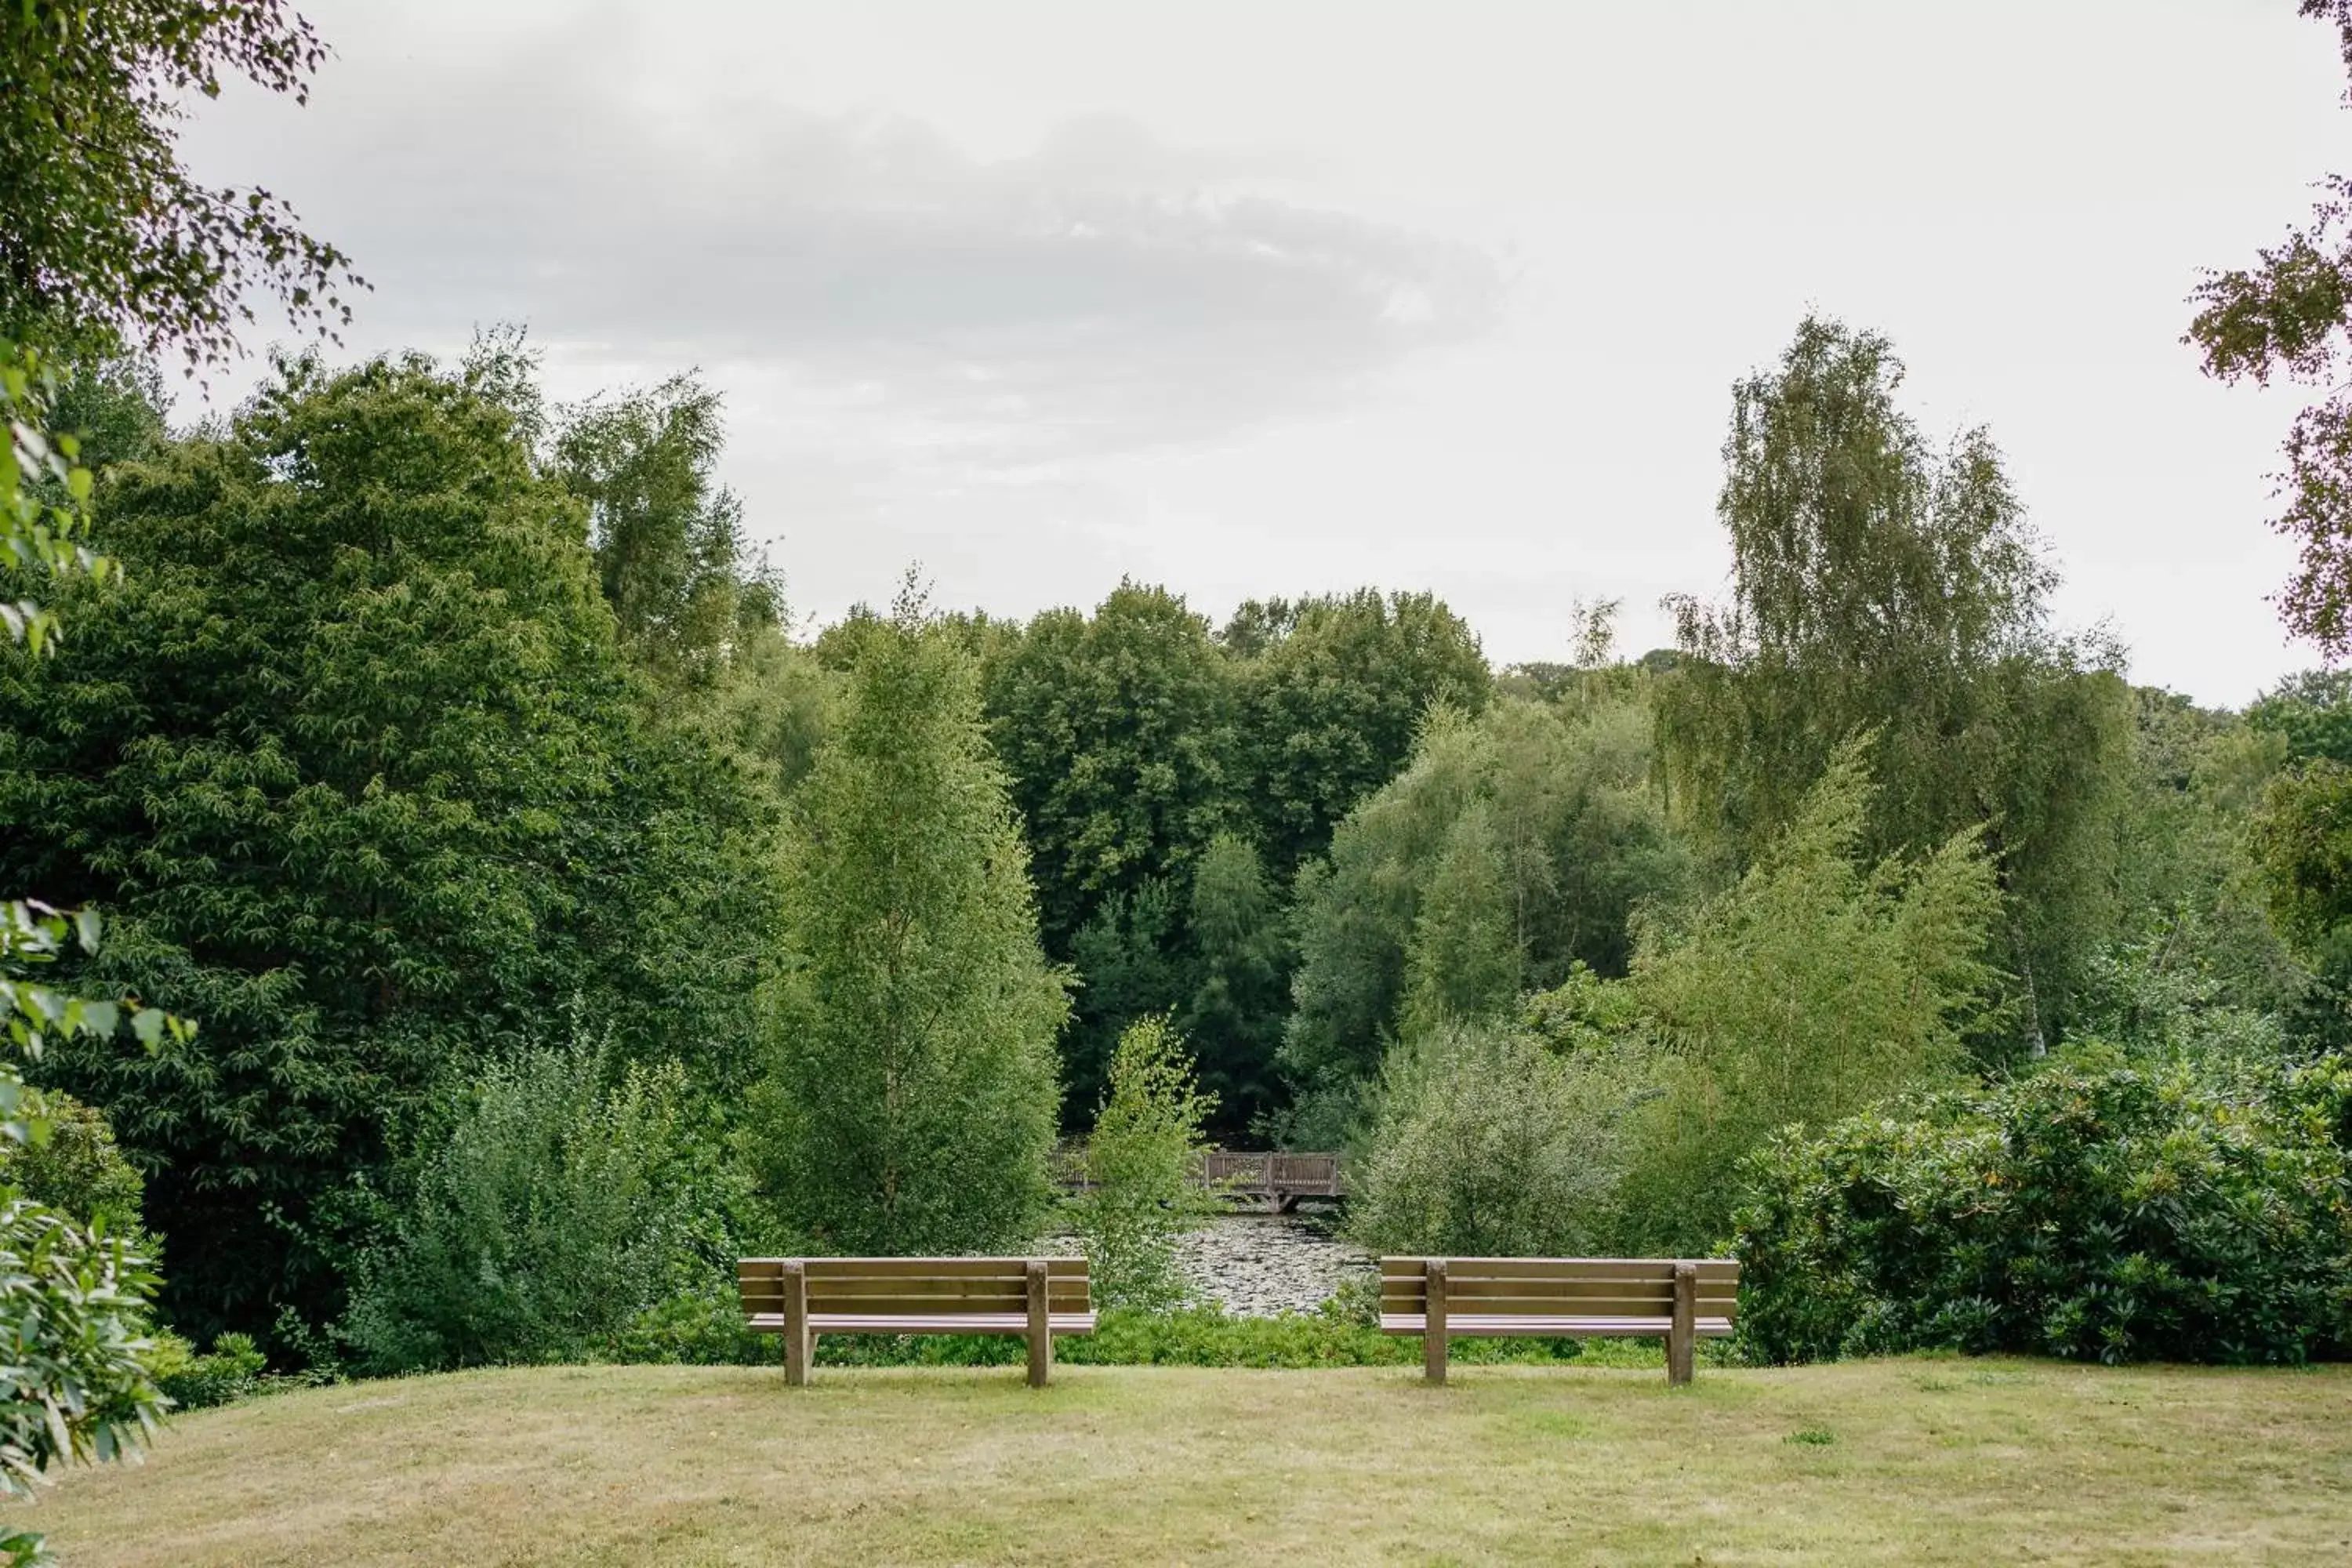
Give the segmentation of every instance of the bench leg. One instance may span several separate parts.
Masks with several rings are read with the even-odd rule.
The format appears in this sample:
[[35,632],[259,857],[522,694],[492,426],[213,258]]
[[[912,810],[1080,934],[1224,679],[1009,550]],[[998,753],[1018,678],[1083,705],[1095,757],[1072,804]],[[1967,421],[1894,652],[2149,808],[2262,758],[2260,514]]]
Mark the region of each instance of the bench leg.
[[1682,1386],[1693,1381],[1696,1329],[1696,1265],[1685,1262],[1676,1264],[1673,1313],[1667,1342],[1667,1366],[1670,1386]]
[[796,1261],[786,1264],[784,1273],[784,1318],[785,1380],[788,1386],[803,1386],[808,1383],[814,1335],[809,1331],[805,1272],[801,1264]]
[[1425,1265],[1424,1372],[1427,1383],[1442,1385],[1446,1380],[1450,1344],[1447,1325],[1446,1289],[1446,1267],[1443,1260],[1432,1259]]
[[1027,1316],[1028,1384],[1033,1389],[1046,1386],[1051,1371],[1053,1357],[1046,1265],[1043,1259],[1030,1259],[1027,1265]]

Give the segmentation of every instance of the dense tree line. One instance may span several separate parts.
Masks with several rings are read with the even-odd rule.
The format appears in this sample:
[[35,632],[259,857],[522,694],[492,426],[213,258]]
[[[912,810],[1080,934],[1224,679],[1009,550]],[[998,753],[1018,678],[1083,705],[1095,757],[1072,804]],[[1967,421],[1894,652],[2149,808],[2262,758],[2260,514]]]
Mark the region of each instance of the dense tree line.
[[[709,1308],[727,1250],[751,1239],[865,1250],[1012,1245],[1046,1221],[1054,1132],[1091,1123],[1118,1038],[1152,1019],[1189,1052],[1213,1135],[1354,1149],[1365,1159],[1364,1234],[1402,1245],[1706,1247],[1728,1229],[1744,1154],[1775,1134],[2085,1040],[2270,1031],[2280,1055],[2341,1039],[2330,773],[2352,749],[2343,683],[2314,676],[2231,716],[2126,686],[2107,653],[2048,627],[2048,573],[1982,432],[1933,455],[1899,411],[1891,351],[1873,336],[1809,321],[1780,366],[1736,388],[1722,510],[1736,560],[1730,603],[1687,609],[1680,649],[1623,664],[1589,626],[1584,664],[1492,671],[1467,626],[1430,596],[1370,593],[1246,605],[1222,626],[1151,585],[1020,623],[929,610],[917,584],[799,643],[719,472],[723,408],[693,377],[551,409],[520,334],[492,332],[462,362],[298,360],[226,424],[173,435],[131,370],[93,364],[72,388],[110,459],[95,493],[100,540],[127,563],[128,587],[67,600],[78,634],[65,658],[10,661],[0,765],[7,875],[111,912],[113,940],[78,975],[205,1022],[194,1042],[155,1055],[92,1038],[66,1043],[41,1071],[98,1109],[142,1176],[175,1324],[367,1364],[495,1356],[448,1326],[450,1280],[562,1249],[481,1217],[574,1180],[568,1143],[485,1153],[556,1051],[651,1131],[647,1169],[732,1171],[611,1190],[719,1194],[698,1226],[586,1202],[572,1210],[592,1253],[634,1226],[677,1239],[656,1273]],[[1530,1177],[1521,1220],[1426,1189],[1464,1147]],[[513,1330],[514,1343],[581,1349],[578,1327]]]
[[[1809,318],[1776,363],[1734,385],[1718,507],[1733,564],[1726,599],[1679,599],[1677,647],[1615,659],[1604,605],[1580,614],[1571,661],[1503,670],[1433,595],[1371,590],[1246,602],[1222,624],[1150,584],[1018,622],[933,608],[914,573],[893,602],[800,637],[724,467],[724,403],[696,374],[551,406],[520,331],[494,330],[461,359],[292,357],[233,416],[173,430],[148,350],[217,354],[248,275],[331,329],[350,265],[267,199],[232,214],[182,189],[163,96],[230,69],[299,92],[318,45],[274,5],[197,13],[35,5],[0,28],[1,81],[56,112],[0,121],[0,171],[35,169],[57,125],[90,127],[103,179],[0,218],[0,330],[41,346],[10,353],[9,631],[0,671],[0,881],[49,901],[12,903],[3,969],[33,1100],[0,1074],[0,1241],[50,1266],[109,1269],[110,1323],[139,1322],[153,1287],[131,1242],[161,1247],[163,1316],[248,1376],[250,1353],[369,1371],[605,1354],[743,1354],[728,1286],[740,1250],[951,1251],[1022,1246],[1052,1222],[1056,1135],[1089,1131],[1083,1227],[1137,1301],[1164,1301],[1182,1170],[1204,1135],[1344,1148],[1357,1157],[1356,1232],[1372,1245],[1444,1251],[1698,1251],[1736,1240],[1761,1264],[1763,1354],[1953,1343],[2115,1354],[2332,1354],[2348,1341],[2339,1279],[2352,932],[2352,682],[2318,671],[2230,714],[2126,683],[2121,650],[2053,624],[2054,575],[1986,429],[1935,446],[1901,406],[1901,363],[1876,333]],[[2195,332],[2219,374],[2313,368],[2344,316],[2303,251],[2211,283]],[[2314,552],[2290,615],[2326,643],[2341,550],[2322,462],[2290,518]],[[2236,1290],[2263,1304],[2259,1335],[2235,1349],[2190,1308]],[[2151,1181],[2188,1194],[2166,1224],[2119,1226],[2114,1211]],[[1967,1185],[2008,1183],[2000,1211],[2064,1246],[1988,1227]],[[112,74],[40,65],[58,39],[112,52]],[[125,1352],[121,1408],[152,1409],[152,1379]],[[195,227],[158,232],[141,215],[185,199]]]

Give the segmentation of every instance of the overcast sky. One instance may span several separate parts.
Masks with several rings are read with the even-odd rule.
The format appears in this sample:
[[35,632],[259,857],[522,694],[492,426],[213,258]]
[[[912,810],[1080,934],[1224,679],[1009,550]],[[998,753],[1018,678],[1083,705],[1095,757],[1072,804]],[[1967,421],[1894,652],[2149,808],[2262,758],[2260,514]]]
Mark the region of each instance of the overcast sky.
[[2269,604],[2292,555],[2261,523],[2293,395],[2213,386],[2179,341],[2200,267],[2238,264],[2307,210],[2312,179],[2352,165],[2333,38],[2283,0],[1686,0],[974,4],[303,0],[334,51],[307,110],[243,92],[203,110],[186,144],[204,176],[274,188],[369,275],[350,349],[461,350],[477,322],[526,321],[560,399],[697,364],[729,395],[725,470],[803,614],[830,619],[919,560],[941,603],[1011,614],[1096,602],[1124,575],[1165,584],[1219,619],[1244,597],[1361,585],[1435,589],[1471,621],[1497,663],[1563,657],[1575,599],[1619,596],[1629,652],[1667,641],[1661,594],[1720,594],[1728,554],[1713,511],[1732,380],[1774,359],[1808,308],[1887,332],[1910,367],[1905,396],[1933,434],[1989,424],[2064,576],[2063,619],[2108,625],[2132,652],[2136,678],[2234,704],[2311,658],[2284,641]]

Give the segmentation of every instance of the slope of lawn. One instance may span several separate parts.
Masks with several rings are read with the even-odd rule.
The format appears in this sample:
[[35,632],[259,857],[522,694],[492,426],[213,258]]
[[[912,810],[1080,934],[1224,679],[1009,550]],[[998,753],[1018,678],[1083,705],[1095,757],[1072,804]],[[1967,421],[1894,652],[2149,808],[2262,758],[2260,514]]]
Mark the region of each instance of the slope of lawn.
[[2352,1369],[2281,1372],[2099,1368],[2002,1360],[1911,1359],[1779,1371],[1702,1368],[1695,1386],[1672,1392],[1654,1370],[1465,1367],[1440,1391],[1402,1369],[1293,1372],[1064,1366],[1042,1394],[1005,1369],[825,1370],[807,1391],[788,1392],[774,1369],[568,1368],[504,1371],[314,1389],[182,1418],[142,1468],[75,1473],[28,1516],[72,1565],[905,1563],[1866,1563],[2352,1562]]

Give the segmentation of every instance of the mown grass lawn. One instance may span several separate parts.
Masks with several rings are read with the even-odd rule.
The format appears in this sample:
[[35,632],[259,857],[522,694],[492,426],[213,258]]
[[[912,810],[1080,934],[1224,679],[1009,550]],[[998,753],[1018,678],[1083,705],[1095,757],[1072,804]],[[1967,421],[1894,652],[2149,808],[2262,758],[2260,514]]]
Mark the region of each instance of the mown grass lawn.
[[2352,1369],[2287,1372],[2091,1368],[2004,1360],[1911,1359],[1780,1371],[1703,1369],[1693,1387],[1670,1391],[1656,1371],[1460,1366],[1442,1391],[1399,1369],[1297,1372],[1064,1366],[1042,1394],[1005,1369],[839,1370],[794,1393],[772,1369],[579,1368],[505,1371],[317,1389],[182,1418],[142,1468],[75,1473],[28,1516],[74,1566],[220,1564],[1128,1563],[2345,1563],[2352,1560]]

